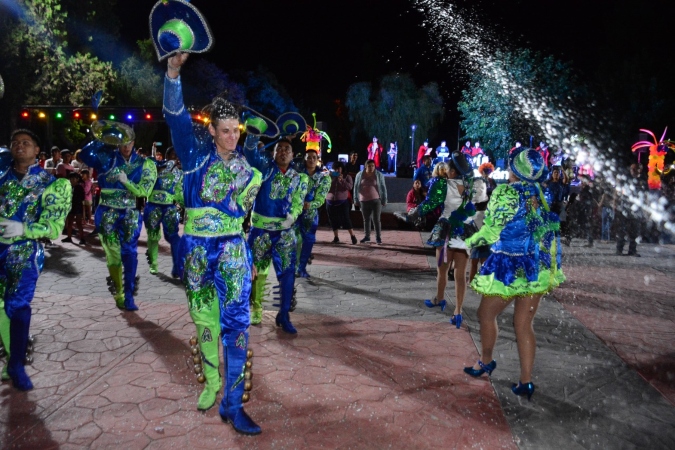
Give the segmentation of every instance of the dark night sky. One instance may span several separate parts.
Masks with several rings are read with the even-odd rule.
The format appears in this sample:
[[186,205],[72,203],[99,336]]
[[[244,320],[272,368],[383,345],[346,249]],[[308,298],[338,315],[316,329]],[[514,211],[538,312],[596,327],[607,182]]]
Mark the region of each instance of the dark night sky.
[[[457,71],[442,65],[428,48],[431,37],[420,27],[421,17],[409,0],[267,0],[221,1],[193,0],[193,4],[205,14],[215,35],[215,48],[204,57],[218,64],[223,70],[250,69],[263,65],[273,72],[298,104],[314,109],[326,108],[321,103],[344,96],[349,85],[356,81],[376,81],[378,77],[394,71],[411,73],[418,84],[438,81],[447,100],[448,112],[452,115],[464,82]],[[675,34],[669,33],[670,21],[675,12],[675,2],[667,0],[468,0],[453,2],[462,8],[470,8],[470,16],[514,46],[527,46],[573,63],[584,78],[593,79],[598,61],[620,61],[625,53],[643,54],[645,63],[653,64],[658,55],[662,55],[663,65],[673,67],[669,60],[675,49]],[[123,26],[122,35],[131,42],[148,36],[147,19],[154,0],[118,0],[119,16]]]

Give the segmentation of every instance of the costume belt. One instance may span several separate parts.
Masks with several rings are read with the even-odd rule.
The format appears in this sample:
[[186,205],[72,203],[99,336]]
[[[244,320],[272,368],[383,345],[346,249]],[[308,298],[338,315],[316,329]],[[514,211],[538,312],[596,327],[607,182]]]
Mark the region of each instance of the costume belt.
[[190,208],[186,209],[184,230],[184,234],[202,237],[239,236],[243,233],[242,226],[243,218],[238,218],[232,217],[223,212],[211,207],[203,207],[199,208]]
[[129,191],[122,189],[101,189],[101,205],[116,209],[121,209],[136,208],[136,197]]
[[173,204],[174,196],[168,192],[160,190],[154,190],[148,198],[148,202],[151,203],[163,205],[169,205]]
[[266,216],[253,212],[251,218],[251,225],[256,228],[264,230],[273,231],[277,231],[290,228],[282,224],[286,218],[270,217]]

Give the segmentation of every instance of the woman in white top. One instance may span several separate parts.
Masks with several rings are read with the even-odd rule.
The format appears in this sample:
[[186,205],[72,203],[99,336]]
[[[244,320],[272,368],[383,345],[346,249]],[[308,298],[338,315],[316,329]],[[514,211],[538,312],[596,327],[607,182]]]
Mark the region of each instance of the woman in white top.
[[419,206],[417,210],[420,215],[424,215],[442,205],[442,213],[428,240],[427,244],[436,248],[436,255],[438,264],[437,279],[437,294],[432,300],[425,300],[426,307],[440,306],[443,311],[447,303],[444,297],[450,264],[454,262],[456,304],[451,323],[460,329],[462,318],[462,306],[466,290],[466,268],[469,255],[463,239],[476,229],[470,217],[475,214],[475,208],[471,202],[470,189],[466,187],[465,177],[471,175],[472,171],[471,166],[464,155],[458,152],[454,152],[447,164],[448,170],[448,177],[438,177],[433,179],[426,198]]

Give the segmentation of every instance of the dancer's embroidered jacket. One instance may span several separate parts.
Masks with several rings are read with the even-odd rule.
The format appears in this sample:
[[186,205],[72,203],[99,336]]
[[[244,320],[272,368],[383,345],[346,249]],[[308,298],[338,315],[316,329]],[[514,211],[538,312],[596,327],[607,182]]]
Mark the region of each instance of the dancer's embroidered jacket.
[[71,207],[72,189],[70,182],[66,179],[57,179],[36,164],[30,167],[26,175],[20,181],[9,167],[0,167],[0,218],[22,222],[24,226],[24,235],[7,239],[0,237],[0,244],[8,245],[14,242],[27,239],[34,240],[42,238],[57,239],[64,227],[66,217]]
[[494,190],[486,211],[483,227],[464,242],[471,247],[492,244],[491,254],[472,283],[472,288],[483,295],[499,296],[507,299],[517,296],[543,294],[557,287],[565,278],[560,267],[559,222],[556,214],[546,211],[545,200],[538,185],[521,182],[500,185]]

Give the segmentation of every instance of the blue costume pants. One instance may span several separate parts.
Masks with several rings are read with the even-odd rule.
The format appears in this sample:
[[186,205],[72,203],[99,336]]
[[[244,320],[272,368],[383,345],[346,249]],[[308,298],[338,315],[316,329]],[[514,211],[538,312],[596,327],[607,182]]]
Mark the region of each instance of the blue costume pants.
[[44,260],[44,252],[41,244],[33,240],[21,240],[8,245],[0,243],[0,292],[4,300],[4,309],[10,320],[18,309],[30,308],[37,282]]
[[223,335],[231,331],[246,331],[250,325],[249,300],[251,285],[252,258],[243,236],[203,237],[184,235],[180,242],[180,265],[179,269],[182,273],[188,299],[188,305],[191,315],[204,311],[208,311],[219,305],[220,311],[220,330]]
[[305,210],[300,216],[295,225],[295,231],[298,242],[297,246],[299,251],[297,269],[297,273],[301,274],[306,272],[306,267],[308,262],[314,245],[316,241],[316,232],[318,228],[319,220],[318,211],[314,210]]
[[[98,206],[95,216],[96,225],[100,232],[101,243],[105,251],[108,268],[123,266],[124,297],[127,308],[134,307],[135,278],[137,269],[137,246],[142,224],[142,218],[139,211],[135,209],[116,209],[103,206]],[[117,283],[116,277],[111,270],[114,282]]]
[[280,288],[280,314],[289,312],[293,295],[295,279],[296,251],[296,236],[293,228],[279,231],[272,231],[264,230],[253,227],[250,232],[248,241],[253,253],[254,262],[259,273],[267,273],[271,261],[274,267]]
[[156,265],[157,250],[160,237],[160,227],[163,227],[164,235],[165,240],[170,243],[172,258],[172,275],[178,275],[179,257],[179,247],[180,237],[178,233],[179,229],[179,213],[176,205],[164,205],[152,203],[147,203],[144,209],[143,219],[145,224],[148,236],[148,251],[151,259],[150,263]]

